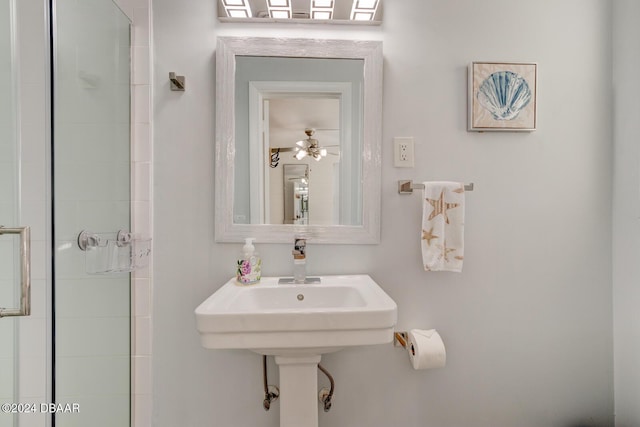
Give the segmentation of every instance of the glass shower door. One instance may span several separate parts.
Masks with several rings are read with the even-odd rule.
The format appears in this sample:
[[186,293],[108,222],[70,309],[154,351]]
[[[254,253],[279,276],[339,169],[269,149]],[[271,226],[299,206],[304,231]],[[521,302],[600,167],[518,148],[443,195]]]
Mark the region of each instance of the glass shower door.
[[[55,427],[124,427],[130,424],[130,274],[114,273],[109,258],[118,252],[117,231],[130,231],[130,22],[111,0],[55,0],[53,4],[54,68],[53,77],[54,121],[53,145],[54,215],[54,290],[55,376],[54,399],[57,404],[78,404],[80,413],[59,413],[55,415]],[[77,239],[83,230],[102,239],[95,252],[82,251]],[[106,268],[98,269],[90,256],[98,258]]]
[[[8,0],[3,0],[0,5],[0,92],[9,95],[0,97],[0,225],[14,225],[17,218],[17,189],[18,179],[17,175],[18,165],[15,113],[15,98],[12,87],[14,81],[13,58],[13,40],[12,4]],[[15,320],[11,318],[1,318],[0,323],[0,398],[0,404],[4,405],[15,402],[15,375],[16,353]],[[14,304],[16,300],[14,284],[16,280],[15,262],[13,256],[13,242],[1,238],[0,243],[0,307]],[[13,426],[13,416],[5,411],[0,411],[0,427]]]
[[[15,97],[12,87],[14,81],[13,46],[13,38],[12,3],[7,0],[1,0],[0,5],[0,92],[9,96],[0,96],[0,225],[15,225],[17,220],[17,205],[18,163],[15,112]],[[4,405],[14,403],[16,394],[15,373],[15,366],[17,362],[16,351],[15,318],[0,318],[0,379],[0,405]],[[14,284],[17,279],[16,274],[14,256],[12,252],[14,243],[0,235],[0,308],[16,303],[16,292]],[[14,415],[0,410],[0,427],[14,426]]]
[[17,407],[20,388],[18,371],[20,354],[19,339],[19,318],[30,314],[29,227],[20,227],[20,193],[21,151],[20,147],[18,113],[16,27],[16,3],[12,0],[0,0],[0,95],[0,165],[0,408],[0,427],[17,426],[19,416]]

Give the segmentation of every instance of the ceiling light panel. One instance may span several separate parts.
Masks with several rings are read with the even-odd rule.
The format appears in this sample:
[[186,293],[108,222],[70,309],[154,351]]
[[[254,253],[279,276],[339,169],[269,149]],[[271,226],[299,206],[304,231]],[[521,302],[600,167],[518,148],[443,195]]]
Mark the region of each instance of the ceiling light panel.
[[270,17],[278,19],[290,19],[292,16],[292,10],[290,0],[267,0],[267,5]]
[[333,18],[334,0],[310,0],[310,13],[311,19],[325,20],[329,20]]
[[379,2],[379,0],[354,0],[350,17],[351,20],[364,21],[370,21],[374,20],[374,19]]
[[354,1],[356,9],[361,9],[374,10],[377,8],[378,0],[356,0]]
[[250,6],[246,0],[222,0],[223,5],[226,13],[228,17],[235,18],[248,18],[252,17],[252,14]]

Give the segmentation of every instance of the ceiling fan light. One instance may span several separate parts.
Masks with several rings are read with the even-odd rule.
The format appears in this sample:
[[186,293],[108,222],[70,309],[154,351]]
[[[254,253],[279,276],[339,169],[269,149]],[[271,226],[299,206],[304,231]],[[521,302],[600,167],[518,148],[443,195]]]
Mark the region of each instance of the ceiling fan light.
[[298,160],[302,160],[307,154],[308,153],[304,150],[300,150],[295,154],[295,158]]
[[327,155],[327,150],[325,148],[321,148],[323,149],[320,149],[320,156],[322,157],[326,157]]

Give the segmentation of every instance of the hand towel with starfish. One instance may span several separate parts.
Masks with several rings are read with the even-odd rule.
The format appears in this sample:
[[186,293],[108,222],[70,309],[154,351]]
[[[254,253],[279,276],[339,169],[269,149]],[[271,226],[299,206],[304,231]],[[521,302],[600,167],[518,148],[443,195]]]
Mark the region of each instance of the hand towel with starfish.
[[444,271],[461,272],[464,258],[464,206],[465,200],[463,183],[441,181],[442,182],[424,182],[422,229],[421,240],[423,264],[426,271]]

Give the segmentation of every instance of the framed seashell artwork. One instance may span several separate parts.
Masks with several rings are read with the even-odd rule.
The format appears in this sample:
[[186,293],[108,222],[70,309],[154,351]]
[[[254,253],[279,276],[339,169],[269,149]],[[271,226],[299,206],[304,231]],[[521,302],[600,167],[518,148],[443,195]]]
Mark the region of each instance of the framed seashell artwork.
[[485,62],[473,62],[469,65],[468,74],[468,131],[534,131],[536,127],[537,113],[537,63]]

